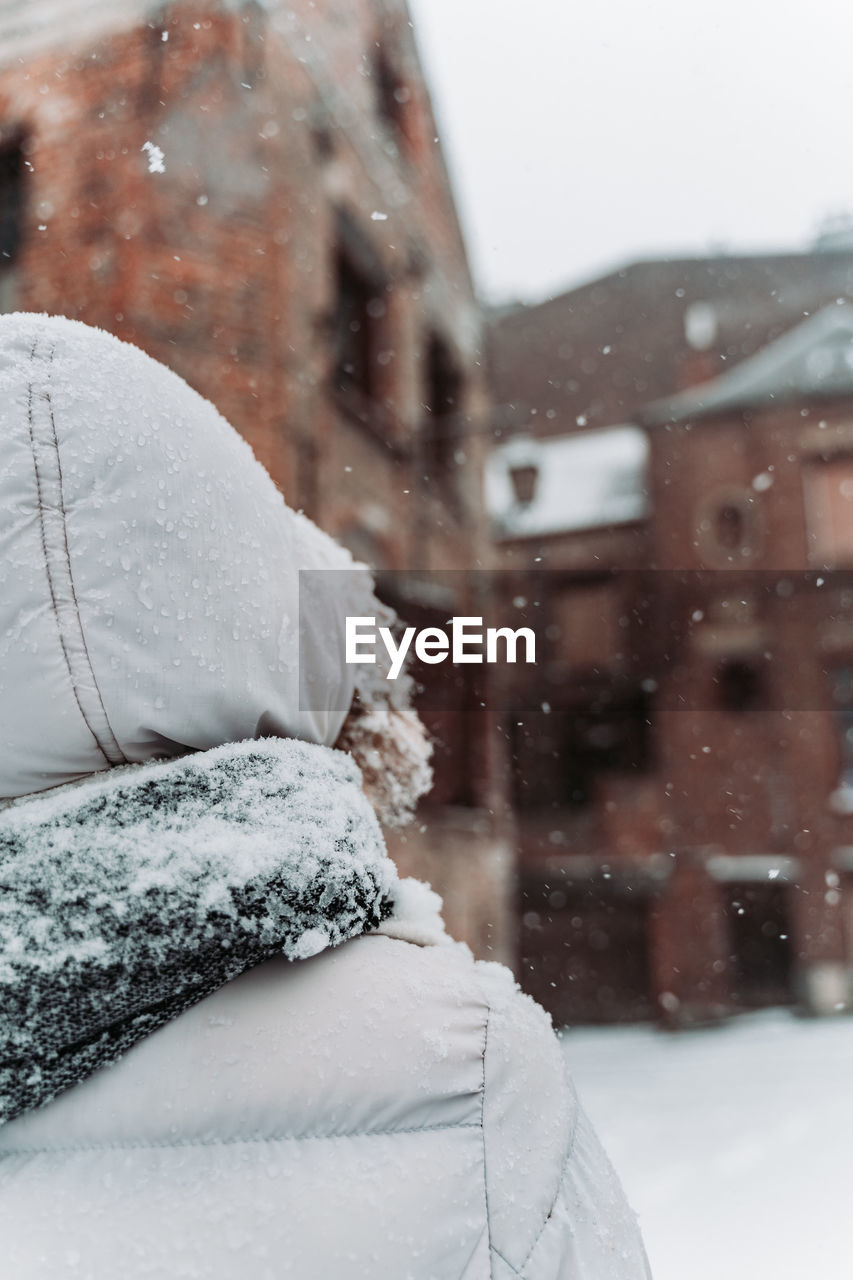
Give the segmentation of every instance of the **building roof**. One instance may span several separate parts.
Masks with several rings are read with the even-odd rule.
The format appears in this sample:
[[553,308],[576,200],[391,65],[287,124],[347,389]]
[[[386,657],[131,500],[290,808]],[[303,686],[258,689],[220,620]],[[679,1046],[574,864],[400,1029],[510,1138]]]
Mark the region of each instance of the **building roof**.
[[853,302],[853,250],[639,262],[539,304],[505,311],[493,318],[490,328],[490,364],[494,399],[515,428],[546,436],[634,421],[643,406],[726,372],[840,297]]
[[[493,451],[486,464],[486,503],[499,537],[504,540],[556,534],[634,522],[644,518],[650,511],[646,481],[649,446],[647,434],[635,425],[620,425],[607,429],[542,440],[519,436]],[[526,504],[516,501],[510,473],[515,467],[535,466],[538,474],[533,499]]]
[[642,410],[642,421],[649,424],[680,421],[747,406],[809,398],[853,395],[853,306],[833,305],[822,310],[725,373],[677,395],[656,401]]

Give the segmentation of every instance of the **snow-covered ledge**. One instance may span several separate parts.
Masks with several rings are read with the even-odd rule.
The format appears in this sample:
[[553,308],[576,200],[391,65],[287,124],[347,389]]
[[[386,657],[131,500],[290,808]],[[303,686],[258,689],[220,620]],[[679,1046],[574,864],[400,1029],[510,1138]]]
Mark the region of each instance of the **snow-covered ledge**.
[[801,871],[800,861],[795,857],[767,854],[716,854],[709,857],[705,864],[705,869],[711,879],[718,883],[777,881],[781,883],[791,883],[796,881]]
[[832,864],[836,871],[848,873],[853,873],[853,846],[838,846],[832,851],[831,858]]
[[799,976],[800,994],[804,1010],[816,1016],[832,1016],[848,1012],[851,1008],[851,976],[845,964],[840,961],[823,961],[802,965]]
[[853,814],[853,786],[849,783],[843,783],[831,793],[828,799],[828,807],[835,813],[840,815]]

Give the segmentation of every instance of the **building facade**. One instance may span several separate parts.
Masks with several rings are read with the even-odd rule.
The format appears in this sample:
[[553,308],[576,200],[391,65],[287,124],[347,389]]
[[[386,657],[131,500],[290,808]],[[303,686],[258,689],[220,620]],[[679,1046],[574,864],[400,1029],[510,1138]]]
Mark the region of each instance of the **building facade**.
[[[502,432],[513,437],[494,452],[489,471],[490,503],[512,592],[522,592],[541,637],[543,660],[517,678],[513,692],[513,753],[520,827],[522,978],[562,1023],[655,1017],[675,1024],[694,1023],[773,1003],[826,1014],[851,1007],[853,965],[850,797],[853,564],[853,315],[840,288],[825,306],[827,260],[816,255],[814,303],[777,334],[773,298],[766,294],[762,332],[775,335],[732,364],[709,356],[713,309],[685,311],[680,363],[668,346],[658,369],[653,332],[648,335],[648,382],[671,393],[651,402],[615,400],[619,421],[557,434],[545,414],[521,415],[530,404],[503,397]],[[690,363],[690,327],[715,374],[686,387],[677,370]],[[559,328],[551,335],[552,369],[561,361]],[[795,275],[806,279],[809,254]],[[597,399],[617,394],[608,382]]]
[[[405,0],[266,0],[178,0],[174,3],[34,0],[29,6],[0,2],[0,308],[58,312],[103,327],[168,364],[218,407],[250,443],[287,498],[374,567],[394,604],[396,572],[464,568],[489,561],[481,476],[488,394],[481,361],[481,321]],[[439,707],[433,698],[424,710],[437,734],[436,789],[418,824],[394,843],[402,869],[427,877],[446,896],[449,924],[481,954],[511,959],[511,846],[500,760],[485,719],[463,724],[458,706]]]

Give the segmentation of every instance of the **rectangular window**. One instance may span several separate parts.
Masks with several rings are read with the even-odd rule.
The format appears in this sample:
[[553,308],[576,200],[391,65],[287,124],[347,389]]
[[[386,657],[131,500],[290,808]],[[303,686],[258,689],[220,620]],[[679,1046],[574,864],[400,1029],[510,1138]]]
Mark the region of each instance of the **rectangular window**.
[[649,772],[652,767],[651,697],[641,689],[618,694],[604,688],[601,697],[585,706],[577,705],[565,717],[565,735],[562,753],[564,794],[561,802],[577,809],[594,802],[597,797],[597,784],[602,775],[635,776]]
[[365,397],[371,397],[373,390],[373,348],[371,319],[368,309],[373,294],[369,285],[358,273],[344,254],[339,251],[336,264],[335,349],[335,385],[343,391],[354,387]]
[[14,309],[14,268],[19,255],[22,237],[24,206],[24,158],[20,140],[0,145],[0,312]]
[[0,270],[13,265],[20,249],[23,215],[23,181],[24,171],[23,154],[20,143],[0,145]]
[[736,1005],[743,1008],[755,1008],[792,1003],[794,998],[793,983],[794,950],[791,939],[791,923],[787,887],[783,885],[744,883],[727,885],[726,913],[729,933],[732,993]]
[[373,61],[372,75],[376,91],[376,104],[379,115],[391,129],[395,137],[407,141],[411,98],[411,92],[404,82],[396,60],[385,46],[380,43]]
[[813,464],[804,470],[803,479],[809,562],[816,567],[853,567],[853,457],[844,456]]
[[333,329],[334,358],[333,381],[338,390],[357,393],[357,399],[376,401],[380,396],[382,381],[379,360],[382,350],[383,322],[387,311],[385,298],[387,283],[381,262],[367,237],[348,213],[342,210],[337,214],[337,241],[334,260],[335,294],[334,298]]
[[425,479],[446,486],[451,486],[457,468],[464,460],[464,442],[461,430],[461,416],[463,389],[462,375],[447,343],[436,334],[431,334],[427,342],[425,357],[422,438],[422,470]]
[[853,664],[842,664],[834,667],[830,673],[832,704],[834,708],[833,720],[835,724],[839,755],[839,764],[838,787],[847,790],[853,790]]

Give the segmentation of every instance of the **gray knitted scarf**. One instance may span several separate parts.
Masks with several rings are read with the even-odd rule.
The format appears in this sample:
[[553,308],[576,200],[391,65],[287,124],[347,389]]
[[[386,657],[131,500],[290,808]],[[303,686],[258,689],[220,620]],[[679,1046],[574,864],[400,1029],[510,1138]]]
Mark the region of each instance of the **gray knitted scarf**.
[[14,803],[0,812],[0,1124],[45,1102],[122,1054],[133,1044],[241,972],[278,953],[298,960],[374,928],[387,913],[396,874],[352,760],[342,753],[290,740],[267,739],[222,747],[165,763],[117,769],[75,785]]

